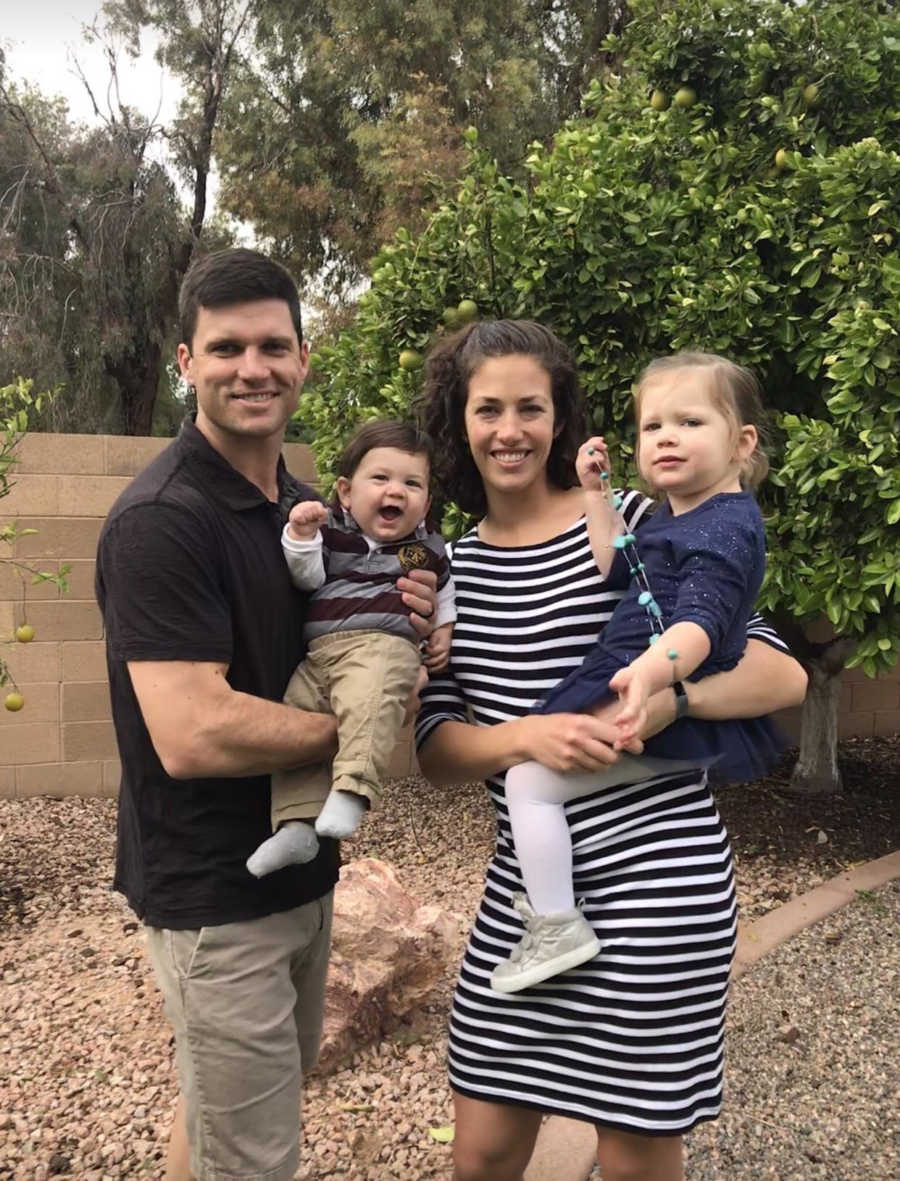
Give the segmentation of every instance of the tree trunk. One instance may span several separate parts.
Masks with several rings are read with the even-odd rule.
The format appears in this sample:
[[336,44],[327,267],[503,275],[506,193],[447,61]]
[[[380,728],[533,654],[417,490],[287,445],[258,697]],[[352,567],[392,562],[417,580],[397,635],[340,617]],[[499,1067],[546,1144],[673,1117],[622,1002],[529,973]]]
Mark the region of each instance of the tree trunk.
[[818,645],[819,650],[815,656],[807,656],[805,663],[809,674],[809,689],[803,705],[800,754],[790,782],[789,791],[796,794],[811,795],[835,794],[841,791],[842,782],[837,760],[838,716],[841,686],[840,676],[846,660],[855,643],[845,638],[838,638],[825,645]]
[[106,370],[118,383],[122,434],[147,437],[151,434],[154,407],[159,383],[161,368],[161,346],[155,342],[147,342],[140,357],[128,356],[119,361],[113,362],[106,357]]

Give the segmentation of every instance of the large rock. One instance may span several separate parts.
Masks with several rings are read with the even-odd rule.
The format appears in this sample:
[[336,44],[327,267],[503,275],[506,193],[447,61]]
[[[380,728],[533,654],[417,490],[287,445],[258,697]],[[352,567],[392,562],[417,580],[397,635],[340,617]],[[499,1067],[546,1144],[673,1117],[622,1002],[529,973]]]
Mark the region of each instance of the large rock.
[[318,1069],[326,1073],[337,1068],[356,1048],[380,1039],[428,995],[461,951],[459,918],[433,905],[421,905],[401,887],[393,867],[378,859],[362,859],[341,867],[341,879],[335,891],[333,945],[326,991],[323,1038]]

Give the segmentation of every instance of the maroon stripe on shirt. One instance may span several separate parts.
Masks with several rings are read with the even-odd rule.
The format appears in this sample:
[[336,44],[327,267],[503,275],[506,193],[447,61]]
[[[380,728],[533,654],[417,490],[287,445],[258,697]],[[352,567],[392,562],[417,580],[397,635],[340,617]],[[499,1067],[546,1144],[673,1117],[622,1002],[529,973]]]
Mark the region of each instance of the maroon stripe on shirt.
[[358,597],[315,597],[310,600],[307,612],[307,622],[345,619],[353,615],[388,615],[409,616],[409,610],[402,602],[400,594],[395,592],[385,592],[380,594],[362,599]]

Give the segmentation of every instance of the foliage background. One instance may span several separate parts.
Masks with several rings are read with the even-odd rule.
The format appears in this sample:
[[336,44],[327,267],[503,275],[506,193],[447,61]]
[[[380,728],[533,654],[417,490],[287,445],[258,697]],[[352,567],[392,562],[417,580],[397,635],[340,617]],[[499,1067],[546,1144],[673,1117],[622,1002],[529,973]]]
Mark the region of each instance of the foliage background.
[[[613,440],[619,471],[631,471],[630,389],[633,378],[652,357],[687,347],[716,351],[754,368],[762,377],[772,416],[773,475],[761,494],[769,528],[770,561],[763,601],[826,685],[848,658],[871,674],[895,664],[900,646],[900,479],[897,457],[900,363],[900,203],[900,43],[894,5],[864,0],[830,0],[814,5],[718,0],[634,0],[625,33],[604,43],[623,60],[622,72],[591,84],[582,114],[562,127],[551,146],[532,145],[524,183],[506,177],[472,130],[466,178],[418,237],[402,231],[378,254],[355,324],[318,357],[324,380],[304,399],[301,411],[326,471],[349,428],[362,418],[408,413],[419,378],[396,364],[403,347],[425,351],[441,331],[446,308],[466,296],[476,301],[482,315],[536,318],[553,327],[575,350],[595,426]],[[809,731],[810,742],[834,743],[833,702]],[[833,637],[814,645],[803,627],[825,614]],[[684,87],[685,106],[650,104],[657,89],[669,100]]]

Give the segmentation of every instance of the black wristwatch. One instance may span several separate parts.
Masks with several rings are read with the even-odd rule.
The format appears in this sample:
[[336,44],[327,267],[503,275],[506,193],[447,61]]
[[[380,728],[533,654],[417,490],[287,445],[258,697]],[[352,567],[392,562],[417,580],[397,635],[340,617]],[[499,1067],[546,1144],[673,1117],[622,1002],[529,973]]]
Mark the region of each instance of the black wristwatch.
[[674,681],[672,686],[675,697],[675,721],[687,716],[689,708],[689,700],[684,685],[681,681]]

